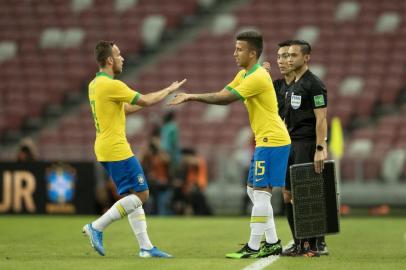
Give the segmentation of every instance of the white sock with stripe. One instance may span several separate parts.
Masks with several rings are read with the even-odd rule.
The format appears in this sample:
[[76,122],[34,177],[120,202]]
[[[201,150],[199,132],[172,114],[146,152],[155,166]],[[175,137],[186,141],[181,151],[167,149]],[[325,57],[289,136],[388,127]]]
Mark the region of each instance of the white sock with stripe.
[[136,208],[132,213],[128,215],[128,219],[132,229],[136,237],[139,244],[140,248],[148,250],[153,248],[153,246],[149,238],[147,231],[147,225],[145,215],[145,213],[141,205],[141,207]]
[[270,193],[264,191],[258,190],[254,190],[253,194],[254,200],[254,205],[252,210],[251,221],[250,225],[251,229],[250,239],[247,245],[252,249],[259,250],[262,237],[265,231],[268,218],[270,202]]
[[114,221],[120,219],[125,216],[132,213],[136,209],[142,205],[141,201],[136,195],[132,194],[121,199],[114,204],[109,210],[96,220],[92,224],[93,228],[99,231],[102,231],[109,225]]
[[274,218],[273,209],[271,202],[271,199],[272,195],[270,194],[268,210],[268,220],[266,224],[265,235],[266,242],[272,244],[277,242],[278,240]]

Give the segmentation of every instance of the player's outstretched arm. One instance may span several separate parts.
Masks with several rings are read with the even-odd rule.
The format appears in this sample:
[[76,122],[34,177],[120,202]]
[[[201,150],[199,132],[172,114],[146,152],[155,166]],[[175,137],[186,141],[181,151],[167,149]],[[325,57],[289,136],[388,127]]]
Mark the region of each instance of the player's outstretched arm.
[[168,87],[158,91],[144,95],[141,95],[139,99],[137,100],[136,105],[143,107],[145,107],[153,105],[161,101],[165,98],[170,94],[179,89],[186,81],[186,79],[182,80],[184,81],[178,82],[179,81],[174,82],[169,86]]
[[126,103],[124,106],[125,113],[128,114],[134,113],[138,111],[144,107],[142,107],[137,105],[133,105]]
[[189,101],[196,101],[209,104],[224,105],[226,105],[235,101],[239,99],[238,96],[232,93],[226,89],[224,89],[220,91],[215,93],[199,94],[190,94],[182,93],[176,94],[174,99],[173,99],[167,104],[170,105],[176,105]]

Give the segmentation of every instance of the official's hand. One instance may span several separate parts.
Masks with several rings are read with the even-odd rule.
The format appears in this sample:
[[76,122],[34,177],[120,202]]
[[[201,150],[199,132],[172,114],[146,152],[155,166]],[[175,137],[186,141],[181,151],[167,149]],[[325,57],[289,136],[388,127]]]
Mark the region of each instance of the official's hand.
[[169,93],[171,93],[179,89],[187,80],[188,79],[185,79],[180,82],[177,81],[172,83],[167,89],[169,90]]
[[177,105],[183,103],[187,101],[189,95],[185,93],[180,93],[176,94],[174,98],[167,104],[170,106]]
[[271,64],[268,62],[263,62],[262,67],[266,69],[269,74],[271,71]]
[[321,151],[318,151],[316,150],[314,158],[314,162],[315,172],[317,173],[321,173],[323,171],[324,167],[324,161],[325,161],[327,157],[326,152],[325,150]]

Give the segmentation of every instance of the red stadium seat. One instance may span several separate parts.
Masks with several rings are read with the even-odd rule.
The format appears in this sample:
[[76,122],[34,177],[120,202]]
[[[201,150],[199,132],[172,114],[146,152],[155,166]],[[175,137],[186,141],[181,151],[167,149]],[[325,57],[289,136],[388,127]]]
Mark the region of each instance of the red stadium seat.
[[[170,1],[158,1],[139,0],[137,4],[120,13],[115,12],[114,1],[95,0],[91,7],[77,14],[72,11],[70,1],[24,1],[16,5],[0,4],[0,40],[15,40],[18,44],[18,54],[16,58],[0,64],[3,71],[0,77],[4,82],[0,89],[2,117],[0,121],[0,135],[7,128],[18,129],[27,117],[40,116],[46,104],[60,104],[67,93],[80,91],[97,69],[92,53],[95,43],[102,39],[111,39],[117,42],[125,54],[136,54],[140,49],[140,25],[145,17],[152,14],[160,14],[166,17],[169,29],[176,27],[186,16],[194,14],[197,10],[198,1],[183,0],[176,6]],[[311,25],[320,28],[319,36],[313,47],[311,63],[322,64],[326,69],[325,82],[329,95],[329,116],[340,116],[344,128],[351,127],[354,119],[374,120],[376,109],[381,104],[393,106],[402,94],[401,89],[406,83],[403,78],[406,64],[406,54],[402,53],[406,45],[406,28],[403,21],[396,33],[378,34],[373,32],[378,15],[387,11],[396,11],[404,17],[406,13],[406,6],[393,1],[359,0],[360,10],[358,16],[351,21],[337,23],[334,18],[337,2],[309,0],[304,3],[292,0],[279,1],[255,0],[238,8],[233,14],[237,19],[237,27],[254,26],[263,32],[266,45],[263,56],[272,63],[272,78],[277,79],[279,73],[274,57],[277,43],[285,39],[294,38],[297,31],[302,25]],[[188,77],[188,83],[184,86],[187,92],[219,91],[234,77],[238,69],[233,58],[234,44],[234,32],[215,37],[207,28],[199,33],[197,38],[173,53],[157,59],[158,63],[151,68],[141,69],[135,82],[131,81],[130,86],[145,93],[162,88],[173,81]],[[241,104],[231,107],[229,117],[221,123],[201,124],[206,105],[194,103],[179,107],[178,119],[182,141],[191,145],[204,145],[209,149],[210,145],[232,146],[237,131],[248,123],[246,111]],[[71,158],[94,158],[78,149],[87,147],[91,154],[94,136],[93,123],[88,105],[86,103],[75,117],[62,120],[57,126],[57,135],[39,135],[47,157],[63,157],[56,146],[62,142],[71,142],[72,150],[67,146],[67,155]],[[39,38],[43,30],[49,27],[79,27],[85,30],[85,37],[82,45],[76,49],[53,48],[44,50],[39,47]],[[403,127],[406,123],[393,124],[390,120],[383,120],[376,125],[350,133],[350,139],[365,138],[373,140],[376,144],[404,145],[406,131]],[[341,97],[338,90],[341,80],[349,76],[359,76],[365,83],[358,97]],[[379,178],[380,158],[376,155],[386,152],[380,148],[361,166],[368,169],[366,179]],[[343,163],[343,178],[354,180],[357,176],[352,158],[344,158]],[[23,102],[21,97],[28,98],[30,106],[14,110],[4,103],[11,102],[19,104]],[[147,134],[136,134],[129,140],[138,143],[146,138]],[[161,108],[156,107],[145,110],[145,115],[160,114]],[[302,16],[292,16],[292,5],[301,11]],[[31,66],[42,67],[37,70]]]

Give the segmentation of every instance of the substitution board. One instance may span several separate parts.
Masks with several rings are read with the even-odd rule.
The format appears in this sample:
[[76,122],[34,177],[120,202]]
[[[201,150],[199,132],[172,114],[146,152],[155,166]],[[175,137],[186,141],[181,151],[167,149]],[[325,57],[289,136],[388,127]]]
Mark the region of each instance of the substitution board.
[[290,166],[290,175],[293,209],[294,214],[295,234],[296,238],[300,239],[325,235],[339,232],[339,215],[338,200],[337,185],[334,161],[330,160],[324,162],[324,170],[320,175],[315,172],[313,163],[308,163],[298,164]]

